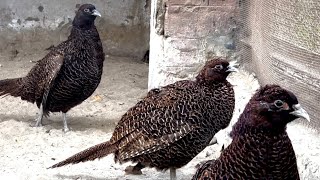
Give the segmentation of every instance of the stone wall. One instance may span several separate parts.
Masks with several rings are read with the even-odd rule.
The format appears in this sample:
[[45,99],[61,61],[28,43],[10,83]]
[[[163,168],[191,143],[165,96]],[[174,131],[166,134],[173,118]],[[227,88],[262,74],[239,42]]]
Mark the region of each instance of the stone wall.
[[45,48],[59,43],[67,38],[71,27],[71,23],[76,11],[81,4],[86,3],[93,3],[102,15],[102,18],[97,18],[96,23],[98,29],[106,52],[108,54],[122,56],[129,56],[137,58],[142,58],[145,53],[149,48],[149,36],[150,0],[123,0],[119,1],[111,0],[93,0],[89,1],[77,0],[70,1],[60,0],[26,0],[22,1],[0,0],[0,52],[2,57],[12,59],[19,58],[19,56],[26,56],[31,55],[37,52],[43,52]]
[[237,12],[237,0],[191,0],[187,1],[177,0],[154,0],[151,4],[151,31],[150,52],[149,85],[149,89],[176,81],[182,79],[188,79],[195,76],[193,74],[201,68],[205,61],[215,56],[221,56],[235,58],[235,38],[237,29],[235,21],[235,17]]

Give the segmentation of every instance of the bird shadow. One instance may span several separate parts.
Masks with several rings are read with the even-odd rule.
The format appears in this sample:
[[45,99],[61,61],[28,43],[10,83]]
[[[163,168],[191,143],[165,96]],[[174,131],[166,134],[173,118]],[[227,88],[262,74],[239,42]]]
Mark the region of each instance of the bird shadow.
[[[151,174],[132,175],[125,175],[127,174],[120,175],[119,173],[118,177],[103,177],[105,178],[100,177],[96,177],[88,175],[78,174],[80,175],[68,175],[56,174],[55,176],[60,179],[73,179],[75,180],[80,179],[97,180],[128,180],[145,179],[150,179]],[[166,174],[158,174],[152,179],[163,180],[167,179],[166,176]],[[185,177],[184,173],[182,176]]]
[[84,175],[64,175],[58,174],[54,176],[58,177],[60,179],[72,179],[76,180],[81,179],[96,180],[117,180],[120,178],[100,178],[92,176]]
[[[112,132],[116,124],[117,120],[113,119],[109,119],[100,117],[88,117],[78,116],[80,117],[74,116],[69,116],[68,119],[68,126],[71,130],[72,131],[85,131],[90,129],[94,129],[101,130],[105,132]],[[61,116],[57,116],[51,117],[52,116],[48,117],[44,117],[43,122],[43,127],[48,131],[53,130],[51,129],[62,130],[63,128],[63,122]],[[37,116],[24,116],[14,115],[0,114],[0,122],[2,122],[12,120],[19,122],[23,122],[28,124],[30,126],[34,126],[35,124],[35,117]],[[38,127],[33,127],[36,128]]]

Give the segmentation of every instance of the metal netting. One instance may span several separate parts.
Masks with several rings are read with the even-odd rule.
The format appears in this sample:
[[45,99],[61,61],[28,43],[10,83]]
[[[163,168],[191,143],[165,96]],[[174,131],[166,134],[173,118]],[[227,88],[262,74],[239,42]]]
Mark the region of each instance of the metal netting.
[[239,27],[240,31],[238,45],[240,52],[242,62],[248,70],[255,72],[261,84],[274,83],[278,84],[293,91],[298,97],[301,103],[308,112],[312,120],[311,125],[320,129],[320,122],[317,122],[320,116],[320,26],[320,0],[314,0],[239,0]]

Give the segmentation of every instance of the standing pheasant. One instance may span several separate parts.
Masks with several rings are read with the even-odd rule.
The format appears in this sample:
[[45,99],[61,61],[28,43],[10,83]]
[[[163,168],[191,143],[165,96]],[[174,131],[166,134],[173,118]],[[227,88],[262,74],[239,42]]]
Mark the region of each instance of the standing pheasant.
[[79,8],[73,21],[73,26],[68,39],[52,49],[48,54],[35,65],[25,77],[10,79],[0,80],[0,96],[5,95],[10,95],[16,97],[21,97],[21,99],[33,103],[35,102],[40,110],[40,114],[36,121],[36,126],[41,126],[42,122],[43,116],[48,116],[50,112],[62,112],[63,116],[64,130],[68,130],[66,114],[70,109],[80,104],[92,94],[100,83],[103,68],[103,64],[105,56],[100,38],[94,23],[96,16],[101,16],[94,6],[90,4],[84,4]]
[[298,180],[299,176],[294,150],[290,140],[286,131],[286,124],[300,117],[310,121],[309,115],[300,105],[295,95],[291,92],[276,85],[267,85],[259,90],[251,99],[237,122],[233,127],[231,134],[233,141],[222,153],[220,157],[216,160],[208,161],[201,166],[193,177],[193,180],[214,179],[249,179]]
[[195,81],[185,80],[174,83],[161,88],[151,90],[144,99],[139,102],[124,114],[116,127],[110,140],[87,149],[51,167],[53,168],[62,166],[72,163],[77,163],[104,157],[111,153],[115,154],[115,162],[123,162],[132,161],[137,163],[135,167],[130,166],[126,168],[126,173],[141,174],[141,169],[145,167],[154,167],[160,170],[165,170],[170,169],[171,180],[176,178],[175,170],[185,165],[190,161],[207,146],[215,134],[220,130],[227,127],[232,117],[235,104],[234,92],[232,86],[226,79],[229,73],[236,70],[233,64],[229,64],[226,60],[220,59],[215,59],[207,62],[205,66],[197,76]]

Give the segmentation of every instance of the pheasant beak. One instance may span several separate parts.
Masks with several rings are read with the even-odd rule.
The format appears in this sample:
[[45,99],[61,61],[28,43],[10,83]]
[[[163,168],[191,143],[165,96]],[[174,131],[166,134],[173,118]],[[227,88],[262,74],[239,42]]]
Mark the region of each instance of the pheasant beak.
[[293,105],[293,107],[294,111],[289,113],[291,114],[298,117],[303,118],[310,122],[310,117],[306,111],[302,108],[300,104],[297,104]]
[[229,67],[228,65],[226,72],[238,72],[238,71],[237,67],[238,69],[239,65],[237,62],[238,61],[232,61],[229,63]]
[[100,12],[94,9],[92,12],[92,15],[101,17],[101,16]]

